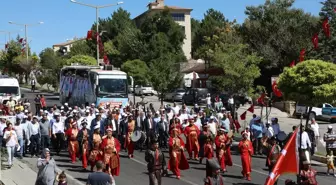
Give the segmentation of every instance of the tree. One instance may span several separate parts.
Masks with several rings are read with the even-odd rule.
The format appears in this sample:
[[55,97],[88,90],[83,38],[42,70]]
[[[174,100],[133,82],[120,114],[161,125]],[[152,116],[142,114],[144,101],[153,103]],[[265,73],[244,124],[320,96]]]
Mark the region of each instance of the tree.
[[90,56],[84,55],[76,55],[74,56],[69,59],[65,60],[65,63],[63,64],[68,65],[74,64],[76,63],[84,65],[97,65],[97,60],[94,58]]
[[[265,75],[262,80],[264,81],[265,77],[269,80],[271,76],[280,74],[284,67],[287,67],[293,60],[297,60],[301,49],[311,47],[311,39],[318,26],[319,19],[303,11],[304,10],[292,8],[293,4],[295,0],[274,0],[272,1],[268,0],[263,5],[247,7],[245,12],[248,17],[243,24],[241,28],[241,35],[243,36],[244,40],[250,47],[252,51],[256,52],[259,56],[263,57],[263,62],[259,65]],[[274,71],[266,71],[271,69]],[[268,80],[266,84],[270,84]]]
[[149,80],[148,77],[149,69],[146,63],[145,62],[138,59],[136,60],[126,61],[120,68],[128,74],[128,76],[132,76],[136,85],[144,85],[148,84]]
[[278,88],[283,92],[285,99],[291,100],[302,103],[306,105],[314,106],[318,104],[318,103],[327,102],[333,103],[336,98],[336,64],[330,63],[320,60],[308,60],[302,62],[291,68],[285,68],[284,72],[280,76],[278,83]]
[[179,72],[179,63],[174,61],[174,56],[171,56],[174,54],[168,54],[170,55],[166,55],[162,56],[151,63],[150,64],[149,68],[150,72],[149,74],[150,80],[155,90],[157,90],[161,99],[161,104],[163,104],[163,98],[164,94],[168,92],[169,90],[174,89],[180,86],[182,79]]
[[60,55],[59,57],[55,51],[51,48],[46,48],[39,54],[41,67],[45,68],[46,69],[60,69],[62,65],[61,59]]
[[77,41],[73,43],[70,51],[69,54],[70,57],[77,55],[83,55],[94,56],[94,52],[95,52],[88,44],[86,40],[77,40]]
[[21,69],[24,72],[25,76],[25,83],[28,83],[28,79],[32,71],[33,70],[35,69],[37,65],[38,59],[36,55],[34,56],[29,56],[27,61],[27,59],[26,56],[25,56],[19,55],[21,56],[17,56],[13,61],[14,65]]
[[13,63],[14,59],[19,56],[21,55],[21,45],[17,41],[11,40],[8,44],[8,46],[7,51],[2,53],[0,60],[0,65],[4,68],[6,68],[9,72],[10,73],[12,72],[17,73],[21,73],[23,72],[22,69],[17,66],[17,64]]

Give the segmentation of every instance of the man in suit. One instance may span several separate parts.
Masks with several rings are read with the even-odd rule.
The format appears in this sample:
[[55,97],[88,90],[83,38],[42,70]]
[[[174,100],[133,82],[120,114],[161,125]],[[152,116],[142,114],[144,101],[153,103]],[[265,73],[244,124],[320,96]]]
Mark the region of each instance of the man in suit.
[[145,120],[145,123],[144,124],[147,138],[146,142],[147,148],[150,148],[151,139],[149,139],[154,137],[156,132],[155,133],[156,126],[152,116],[152,114],[153,113],[149,112],[148,111],[147,116]]
[[167,121],[165,119],[164,115],[161,115],[160,121],[158,123],[156,127],[156,130],[159,135],[159,144],[160,148],[168,148],[167,142],[168,136],[169,138],[168,130],[169,126]]
[[118,138],[118,133],[121,133],[117,131],[119,131],[119,125],[117,121],[116,119],[115,121],[115,114],[114,116],[113,112],[109,111],[108,114],[107,118],[105,120],[105,124],[107,128],[104,129],[110,128],[112,129],[112,133],[113,137]]

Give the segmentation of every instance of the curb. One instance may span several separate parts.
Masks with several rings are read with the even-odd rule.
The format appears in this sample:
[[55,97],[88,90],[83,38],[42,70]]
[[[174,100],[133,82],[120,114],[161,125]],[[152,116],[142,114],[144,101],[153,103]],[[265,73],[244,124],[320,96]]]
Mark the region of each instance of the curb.
[[324,156],[318,155],[314,155],[310,158],[312,158],[312,160],[322,163],[326,164],[327,162],[327,158]]

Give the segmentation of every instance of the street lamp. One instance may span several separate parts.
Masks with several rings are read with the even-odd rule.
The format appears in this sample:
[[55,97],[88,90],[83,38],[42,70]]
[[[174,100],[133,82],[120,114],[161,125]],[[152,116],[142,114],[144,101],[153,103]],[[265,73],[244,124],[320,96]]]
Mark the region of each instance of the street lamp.
[[9,21],[9,25],[10,24],[21,26],[24,26],[25,30],[25,34],[26,48],[26,61],[28,65],[29,50],[28,52],[29,48],[29,45],[27,33],[27,27],[30,26],[34,26],[42,24],[43,24],[45,23],[41,21],[37,23],[33,24],[24,24],[16,23],[12,21]]
[[111,4],[99,6],[91,5],[92,4],[87,4],[79,2],[78,2],[75,0],[69,0],[73,3],[78,4],[80,5],[89,7],[97,9],[96,10],[96,30],[97,36],[96,41],[97,39],[97,46],[96,44],[97,50],[97,63],[99,67],[99,45],[98,41],[100,33],[99,35],[99,21],[98,23],[99,15],[99,9],[115,6],[117,6],[123,4],[123,2],[118,2],[115,4]]

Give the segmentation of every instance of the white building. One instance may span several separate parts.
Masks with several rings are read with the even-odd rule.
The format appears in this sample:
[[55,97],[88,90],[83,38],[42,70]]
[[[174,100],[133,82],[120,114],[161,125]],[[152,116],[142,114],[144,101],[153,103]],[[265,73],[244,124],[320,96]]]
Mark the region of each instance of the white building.
[[152,2],[148,4],[148,10],[135,18],[133,19],[137,22],[139,22],[145,15],[155,13],[159,11],[161,11],[167,8],[170,10],[172,18],[184,29],[185,35],[184,43],[182,47],[184,53],[187,59],[187,60],[191,59],[191,44],[192,40],[191,35],[191,18],[190,14],[192,10],[192,9],[188,8],[184,8],[175,6],[165,6],[164,0],[155,0],[155,2]]
[[75,38],[71,40],[68,40],[67,42],[55,44],[53,46],[53,50],[56,52],[60,50],[60,49],[64,50],[64,49],[66,50],[65,53],[68,52],[70,52],[71,48],[75,42],[83,40],[85,40],[85,38]]

